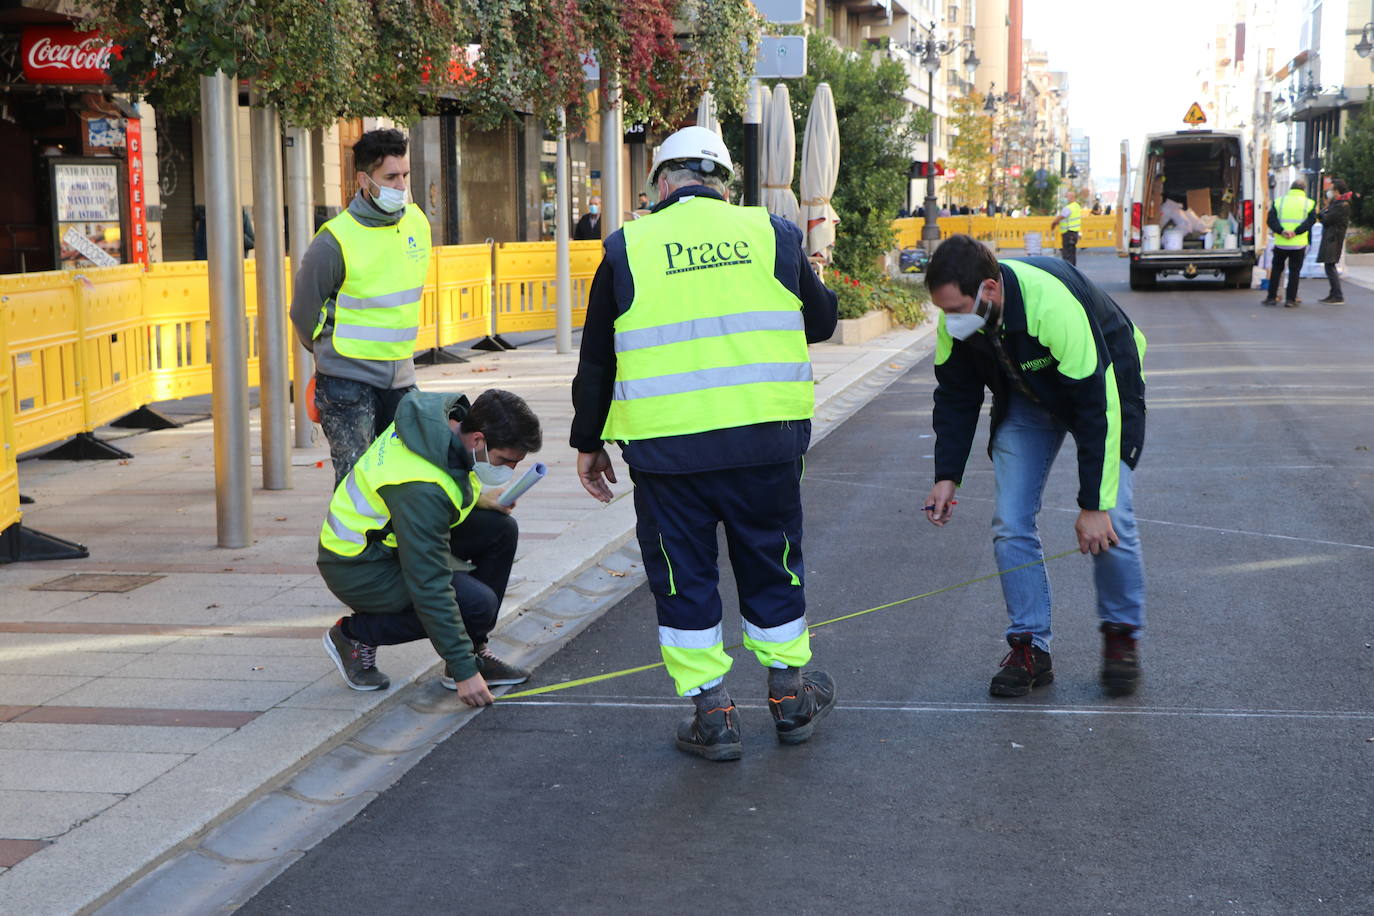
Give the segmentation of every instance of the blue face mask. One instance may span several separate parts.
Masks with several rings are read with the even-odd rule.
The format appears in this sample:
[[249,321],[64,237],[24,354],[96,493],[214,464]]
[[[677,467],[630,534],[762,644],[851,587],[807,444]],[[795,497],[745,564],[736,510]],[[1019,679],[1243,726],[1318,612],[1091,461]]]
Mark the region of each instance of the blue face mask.
[[599,213],[600,208],[600,204],[589,204],[589,213],[595,215]]
[[398,189],[388,186],[381,186],[370,176],[366,176],[377,190],[372,196],[372,202],[381,210],[388,213],[394,213],[403,209],[406,205],[407,192],[403,189]]
[[513,467],[491,465],[489,452],[484,441],[483,448],[484,456],[483,460],[478,460],[476,449],[472,450],[474,465],[473,471],[484,487],[500,487],[509,482],[513,473]]

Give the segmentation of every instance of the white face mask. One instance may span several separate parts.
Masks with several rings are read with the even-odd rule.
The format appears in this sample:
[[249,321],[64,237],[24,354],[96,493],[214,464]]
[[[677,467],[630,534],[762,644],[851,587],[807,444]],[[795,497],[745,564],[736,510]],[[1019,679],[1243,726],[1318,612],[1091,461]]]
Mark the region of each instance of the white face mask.
[[961,341],[966,340],[985,326],[986,322],[986,315],[982,310],[982,288],[980,284],[975,301],[973,311],[966,313],[945,313],[944,317],[947,331],[951,337]]
[[377,190],[372,197],[373,203],[381,210],[388,213],[398,212],[406,206],[407,190],[399,189],[388,186],[381,186],[368,175],[364,174]]
[[513,474],[513,467],[491,465],[489,452],[484,443],[483,448],[485,455],[483,460],[477,460],[477,454],[475,449],[472,450],[474,461],[474,472],[483,486],[492,487],[500,487],[508,483]]

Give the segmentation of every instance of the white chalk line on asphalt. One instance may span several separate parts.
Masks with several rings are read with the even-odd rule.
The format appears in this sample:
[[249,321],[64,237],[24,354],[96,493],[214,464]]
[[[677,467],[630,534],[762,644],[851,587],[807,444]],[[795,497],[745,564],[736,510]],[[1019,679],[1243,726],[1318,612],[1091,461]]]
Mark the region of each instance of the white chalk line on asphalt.
[[[1337,547],[1357,550],[1374,551],[1374,545],[1353,543],[1281,534],[1185,523],[1136,516],[1137,523],[1176,527],[1209,532],[1298,542],[1308,544]],[[911,493],[910,489],[891,486],[825,478],[812,474],[810,481],[874,489],[895,490]],[[992,502],[991,498],[968,496],[961,493],[955,495],[960,502]],[[1045,506],[1044,511],[1078,514],[1079,509]]]
[[[853,712],[937,713],[979,713],[1056,716],[1112,716],[1201,718],[1328,720],[1374,721],[1374,712],[1335,710],[1242,709],[1168,707],[1052,706],[1017,704],[953,704],[931,703],[910,704],[897,702],[869,701],[836,705],[837,710]],[[684,710],[689,708],[681,702],[668,702],[656,697],[591,697],[582,698],[501,700],[498,705],[503,708],[508,706],[658,709]],[[764,704],[735,701],[738,708],[764,710]]]

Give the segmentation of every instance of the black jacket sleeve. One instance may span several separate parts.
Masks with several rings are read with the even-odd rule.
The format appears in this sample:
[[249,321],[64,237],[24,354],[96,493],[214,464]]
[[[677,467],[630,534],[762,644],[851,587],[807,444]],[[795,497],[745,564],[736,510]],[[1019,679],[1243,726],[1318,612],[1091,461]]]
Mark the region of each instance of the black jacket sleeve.
[[574,409],[569,445],[580,452],[594,453],[603,447],[602,431],[609,413],[616,371],[614,344],[614,322],[619,312],[614,290],[614,270],[609,258],[604,257],[593,278],[582,334],[578,369],[572,384],[572,397]]
[[985,384],[966,345],[953,344],[942,326],[936,331],[940,338],[936,348],[952,347],[947,356],[940,361],[938,351],[935,372],[937,384],[934,394],[932,425],[935,435],[935,482],[950,480],[960,486],[971,449],[985,395]]

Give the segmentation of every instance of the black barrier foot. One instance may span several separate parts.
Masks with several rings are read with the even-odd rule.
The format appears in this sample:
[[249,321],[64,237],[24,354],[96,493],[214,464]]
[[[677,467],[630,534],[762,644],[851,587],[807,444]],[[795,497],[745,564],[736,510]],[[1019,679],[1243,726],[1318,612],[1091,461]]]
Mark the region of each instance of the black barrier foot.
[[16,522],[0,533],[0,563],[47,560],[88,558],[88,549],[83,545],[28,528]]
[[471,349],[500,352],[510,348],[503,346],[499,339],[491,336],[485,336],[482,339],[471,345]]
[[463,357],[450,352],[443,348],[431,348],[413,359],[416,365],[435,365],[451,363],[465,363],[470,361]]
[[87,432],[83,432],[61,446],[43,455],[44,458],[60,460],[86,460],[131,459],[135,456]]
[[493,338],[494,341],[504,349],[509,350],[513,350],[517,348],[517,345],[512,344],[505,340],[500,334],[496,334]]
[[21,493],[19,499],[20,505],[27,504],[34,504],[36,501],[31,497],[25,495]]
[[143,405],[135,410],[111,422],[110,426],[121,428],[137,428],[151,430],[160,430],[176,428],[181,428],[183,424],[170,418],[148,405]]

